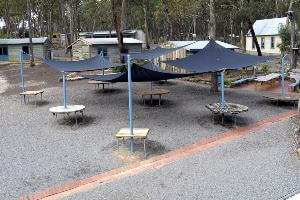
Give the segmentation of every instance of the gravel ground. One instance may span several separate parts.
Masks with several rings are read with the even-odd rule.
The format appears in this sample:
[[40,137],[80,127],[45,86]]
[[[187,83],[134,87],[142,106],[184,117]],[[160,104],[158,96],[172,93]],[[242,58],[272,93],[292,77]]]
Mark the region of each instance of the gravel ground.
[[81,199],[112,199],[116,200],[135,199],[148,199],[166,199],[211,199],[216,200],[220,199],[254,200],[278,200],[290,193],[300,189],[300,160],[295,156],[293,146],[293,140],[290,134],[290,125],[287,121],[275,123],[263,130],[258,131],[221,145],[176,162],[162,168],[145,172],[131,177],[127,177],[117,181],[98,186],[92,190],[77,194],[63,199]]
[[[114,136],[120,128],[129,127],[127,83],[117,83],[111,92],[103,92],[99,90],[94,90],[92,86],[87,84],[87,80],[73,82],[68,84],[68,104],[82,104],[86,106],[85,117],[76,128],[74,117],[64,119],[60,116],[57,120],[49,113],[48,109],[53,106],[62,105],[62,91],[61,86],[58,82],[58,73],[43,66],[27,69],[26,77],[28,89],[38,89],[45,88],[44,101],[39,102],[36,109],[33,102],[27,106],[21,105],[20,98],[17,94],[20,90],[18,86],[19,79],[18,68],[0,67],[0,75],[6,78],[10,85],[7,91],[0,95],[0,129],[1,133],[0,148],[0,199],[15,199],[20,196],[35,193],[54,186],[91,176],[115,168],[125,165],[132,161],[126,155],[128,149],[126,144],[120,153],[116,153],[116,142]],[[163,98],[162,106],[143,106],[140,97],[134,95],[133,101],[134,117],[134,127],[147,127],[151,130],[147,147],[149,151],[149,157],[172,150],[187,144],[219,134],[232,128],[233,121],[230,116],[225,119],[227,126],[212,123],[211,113],[205,108],[206,104],[218,101],[219,97],[210,93],[208,86],[176,80],[160,85],[155,84],[155,88],[163,88],[168,89],[172,92]],[[257,92],[231,89],[226,89],[225,97],[228,102],[240,103],[249,106],[249,112],[244,113],[237,117],[237,126],[244,126],[273,115],[293,109],[286,104],[279,107],[266,101]],[[149,83],[134,83],[134,92],[149,87]],[[139,160],[142,154],[141,145],[138,145],[136,156],[133,161]]]

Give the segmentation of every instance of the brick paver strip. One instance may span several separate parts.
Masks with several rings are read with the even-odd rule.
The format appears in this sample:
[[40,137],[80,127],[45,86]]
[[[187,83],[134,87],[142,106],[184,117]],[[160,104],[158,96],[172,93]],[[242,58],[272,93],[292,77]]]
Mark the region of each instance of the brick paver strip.
[[19,199],[24,200],[56,199],[96,187],[97,185],[110,182],[115,180],[134,175],[147,170],[156,169],[164,166],[176,161],[192,155],[196,153],[204,150],[218,145],[224,143],[233,139],[250,133],[256,130],[261,129],[275,122],[286,120],[293,116],[298,112],[295,111],[291,111],[275,115],[250,125],[225,132],[224,133],[183,147],[165,154],[153,157],[149,159],[136,163],[109,171],[84,179],[61,185],[36,194],[31,196],[23,197]]

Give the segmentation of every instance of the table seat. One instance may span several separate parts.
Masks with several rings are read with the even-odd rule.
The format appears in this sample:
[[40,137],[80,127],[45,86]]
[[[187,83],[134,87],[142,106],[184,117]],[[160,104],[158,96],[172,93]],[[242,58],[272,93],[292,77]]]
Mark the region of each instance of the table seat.
[[117,143],[117,147],[119,151],[119,139],[123,139],[123,143],[124,143],[124,139],[127,138],[139,139],[143,139],[144,143],[144,149],[145,159],[146,157],[146,141],[148,134],[150,130],[149,128],[133,128],[133,135],[131,135],[130,130],[130,128],[123,128],[119,130],[119,131],[116,135]]

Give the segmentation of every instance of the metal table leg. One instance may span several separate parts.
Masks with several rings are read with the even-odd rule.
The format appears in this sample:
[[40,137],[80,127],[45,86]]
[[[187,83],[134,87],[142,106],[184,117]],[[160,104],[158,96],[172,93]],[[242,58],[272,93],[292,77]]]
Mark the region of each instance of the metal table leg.
[[151,102],[150,100],[152,106],[153,102],[153,98],[151,94],[150,97]]
[[117,137],[117,149],[119,152],[119,139]]
[[159,95],[159,107],[161,104],[161,95]]
[[224,113],[222,113],[222,125],[224,125]]
[[146,138],[144,138],[144,156],[145,160],[147,156],[146,149]]

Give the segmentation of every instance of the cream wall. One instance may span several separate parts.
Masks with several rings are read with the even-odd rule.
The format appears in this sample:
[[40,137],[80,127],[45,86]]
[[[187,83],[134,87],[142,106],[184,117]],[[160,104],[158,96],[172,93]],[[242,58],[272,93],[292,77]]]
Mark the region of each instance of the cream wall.
[[[257,39],[260,46],[261,46],[261,39],[262,37],[265,38],[265,48],[260,50],[263,52],[261,53],[270,54],[279,54],[281,53],[279,48],[276,46],[281,43],[281,39],[280,36],[276,35],[277,36],[257,36]],[[252,37],[248,37],[247,35],[246,40],[246,50],[249,52],[256,52],[256,48],[253,49],[252,46]],[[271,37],[274,37],[275,39],[275,45],[274,49],[271,49]]]

